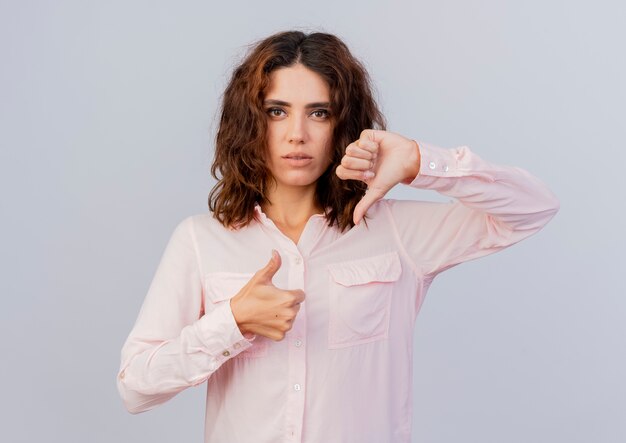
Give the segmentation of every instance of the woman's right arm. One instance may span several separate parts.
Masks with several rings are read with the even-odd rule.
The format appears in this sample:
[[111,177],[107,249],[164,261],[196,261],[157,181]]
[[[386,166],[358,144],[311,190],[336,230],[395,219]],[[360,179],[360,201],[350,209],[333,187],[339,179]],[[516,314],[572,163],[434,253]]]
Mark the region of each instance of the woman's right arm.
[[202,275],[200,270],[192,217],[188,217],[176,227],[166,247],[136,321],[121,351],[121,363],[117,376],[117,387],[125,406],[129,412],[135,414],[149,410],[165,402],[187,387],[198,385],[206,380],[227,360],[252,346],[253,336],[249,339],[243,336],[235,320],[229,303],[219,303],[203,316]]

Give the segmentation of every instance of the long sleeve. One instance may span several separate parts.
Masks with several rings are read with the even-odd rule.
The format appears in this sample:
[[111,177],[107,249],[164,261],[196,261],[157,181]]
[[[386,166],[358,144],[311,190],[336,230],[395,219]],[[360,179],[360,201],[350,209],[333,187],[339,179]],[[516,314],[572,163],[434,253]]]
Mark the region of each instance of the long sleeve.
[[117,386],[127,410],[133,414],[145,411],[165,402],[187,387],[201,384],[226,361],[251,346],[254,336],[248,339],[242,335],[234,319],[229,302],[220,303],[215,306],[204,306],[202,282],[192,217],[188,217],[176,227],[166,247],[139,313],[137,320],[121,350],[121,363],[117,376]]
[[389,200],[388,205],[399,240],[416,267],[423,273],[432,277],[444,270],[463,262],[490,254],[516,243],[539,231],[559,211],[559,201],[543,182],[521,168],[491,164],[474,153],[466,146],[449,149],[441,148],[428,143],[418,141],[421,159],[419,173],[408,185],[415,188],[433,190],[456,200],[446,203],[394,200]]

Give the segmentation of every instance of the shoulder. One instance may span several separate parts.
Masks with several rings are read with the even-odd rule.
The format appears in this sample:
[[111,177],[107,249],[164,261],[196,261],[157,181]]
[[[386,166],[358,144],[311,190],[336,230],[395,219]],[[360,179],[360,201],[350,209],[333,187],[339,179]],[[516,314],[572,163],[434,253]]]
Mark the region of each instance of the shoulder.
[[207,212],[205,213],[198,213],[189,215],[179,221],[178,226],[184,229],[188,229],[192,231],[212,230],[222,228],[220,229],[225,229],[218,220],[214,218],[212,213]]
[[226,227],[218,220],[214,216],[212,212],[206,211],[208,212],[193,214],[185,217],[178,225],[190,230],[194,236],[216,236],[220,237],[229,236],[237,236],[249,231],[250,229],[256,222],[254,221],[250,224],[246,226],[238,228]]
[[214,219],[210,213],[199,213],[185,216],[184,218],[178,220],[173,227],[172,237],[179,238],[190,238],[195,239],[198,233],[209,230],[210,231],[216,229],[217,225],[221,226],[218,221]]
[[210,212],[204,213],[198,213],[189,215],[183,219],[180,223],[185,224],[192,226],[197,226],[218,223],[218,221],[214,218]]

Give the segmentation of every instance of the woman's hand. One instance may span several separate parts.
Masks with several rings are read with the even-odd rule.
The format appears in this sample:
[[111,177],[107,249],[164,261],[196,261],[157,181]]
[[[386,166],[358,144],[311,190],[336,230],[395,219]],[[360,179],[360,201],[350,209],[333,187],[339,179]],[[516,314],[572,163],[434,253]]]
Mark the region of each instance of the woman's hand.
[[243,335],[249,334],[262,335],[275,341],[280,341],[291,328],[294,320],[300,308],[300,304],[305,300],[305,294],[301,289],[287,290],[274,286],[272,279],[282,264],[282,260],[278,251],[273,250],[271,259],[264,267],[257,271],[247,283],[230,301],[233,316],[239,328]]
[[383,197],[393,187],[399,183],[409,184],[419,172],[420,164],[419,146],[414,140],[408,139],[398,134],[387,131],[368,129],[361,131],[359,140],[352,143],[346,148],[345,154],[336,170],[337,176],[344,180],[350,179],[363,181],[369,185],[366,193],[354,209],[353,218],[354,223],[358,224],[372,204]]

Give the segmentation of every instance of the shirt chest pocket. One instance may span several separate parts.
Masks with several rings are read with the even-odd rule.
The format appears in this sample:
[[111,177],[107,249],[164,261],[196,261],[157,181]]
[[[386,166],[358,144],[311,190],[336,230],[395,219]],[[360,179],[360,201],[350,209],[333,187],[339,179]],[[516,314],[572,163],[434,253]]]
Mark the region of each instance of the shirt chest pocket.
[[356,260],[328,264],[329,278],[329,320],[328,349],[341,348],[388,338],[392,297],[394,282],[398,280],[402,270],[398,255],[396,251]]
[[[222,272],[214,272],[206,274],[205,278],[206,298],[206,304],[211,303],[215,305],[221,303],[229,303],[231,298],[235,296],[247,283],[253,277],[254,273],[248,273],[228,272],[224,271]],[[241,352],[232,358],[252,358],[267,356],[268,338],[258,335],[252,342],[252,346]]]

